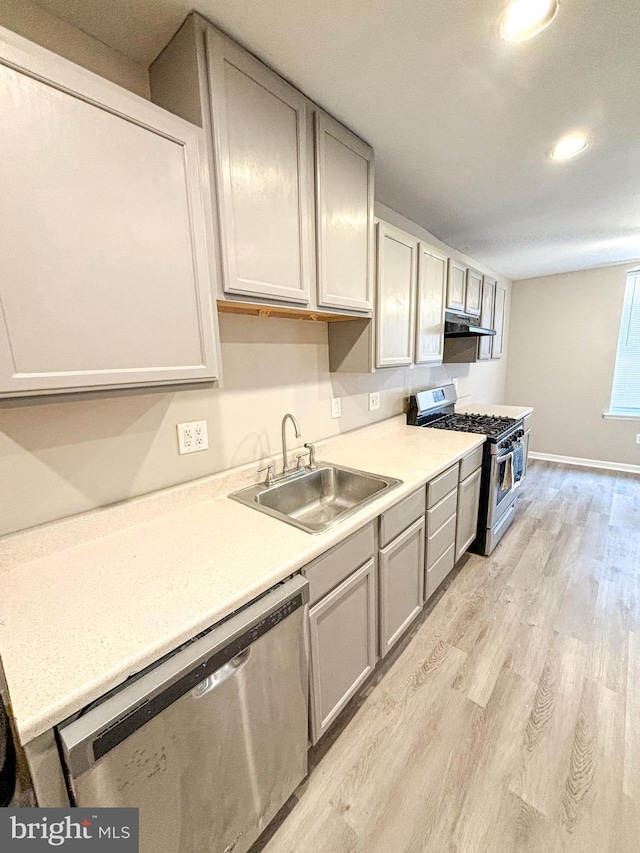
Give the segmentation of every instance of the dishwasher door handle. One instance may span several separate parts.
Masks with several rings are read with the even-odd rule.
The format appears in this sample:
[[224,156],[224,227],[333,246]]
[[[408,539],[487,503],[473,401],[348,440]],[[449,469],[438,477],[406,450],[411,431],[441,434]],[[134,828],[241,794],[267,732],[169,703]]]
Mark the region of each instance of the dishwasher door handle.
[[193,689],[192,694],[195,698],[200,698],[210,692],[240,670],[247,662],[251,654],[251,647],[249,647],[227,662],[214,672],[209,675]]

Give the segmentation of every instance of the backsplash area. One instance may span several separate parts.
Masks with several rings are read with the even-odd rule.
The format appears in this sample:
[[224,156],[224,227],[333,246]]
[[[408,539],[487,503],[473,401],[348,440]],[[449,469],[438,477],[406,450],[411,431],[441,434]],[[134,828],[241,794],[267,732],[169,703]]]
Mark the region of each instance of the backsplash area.
[[[0,535],[198,478],[249,462],[278,456],[280,449],[280,425],[283,414],[290,411],[298,417],[303,435],[299,443],[327,438],[402,413],[410,392],[458,378],[458,395],[477,402],[503,402],[506,360],[465,365],[385,370],[372,374],[329,374],[327,324],[221,314],[220,325],[224,387],[121,392],[80,395],[62,400],[5,402],[0,405],[0,481],[6,485],[0,494]],[[204,419],[208,422],[209,450],[182,456],[178,455],[176,424]],[[371,391],[380,391],[380,410],[368,411],[368,396]],[[342,417],[332,420],[330,398],[341,397]]]

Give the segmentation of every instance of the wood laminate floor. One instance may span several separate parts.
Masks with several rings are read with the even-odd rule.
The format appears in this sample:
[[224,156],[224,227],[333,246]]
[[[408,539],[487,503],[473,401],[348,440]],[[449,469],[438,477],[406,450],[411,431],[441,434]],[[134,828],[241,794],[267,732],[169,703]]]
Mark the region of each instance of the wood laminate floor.
[[418,853],[501,853],[505,851],[624,853],[640,852],[640,477],[533,461],[520,495],[517,519],[490,559],[471,556],[450,580],[390,662],[346,712],[346,719],[312,752],[312,772],[287,807],[288,814],[260,845],[266,853]]

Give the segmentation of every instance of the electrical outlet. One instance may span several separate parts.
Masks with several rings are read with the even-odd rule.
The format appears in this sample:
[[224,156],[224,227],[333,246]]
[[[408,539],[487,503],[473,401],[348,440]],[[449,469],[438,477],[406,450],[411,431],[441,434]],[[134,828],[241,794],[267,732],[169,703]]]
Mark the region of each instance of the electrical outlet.
[[373,392],[369,394],[369,411],[379,410],[380,406],[380,392]]
[[341,398],[332,398],[331,403],[331,417],[334,419],[341,417]]
[[179,424],[177,426],[179,451],[180,455],[201,451],[208,449],[208,438],[207,423],[205,419],[201,421]]

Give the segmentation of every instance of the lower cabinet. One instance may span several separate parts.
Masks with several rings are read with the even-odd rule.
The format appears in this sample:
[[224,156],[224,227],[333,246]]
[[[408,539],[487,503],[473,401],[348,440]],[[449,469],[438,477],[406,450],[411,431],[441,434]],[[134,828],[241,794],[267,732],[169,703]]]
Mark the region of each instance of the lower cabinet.
[[422,610],[424,596],[425,519],[423,515],[388,545],[379,551],[380,646],[380,656],[384,657]]
[[310,584],[310,695],[311,741],[317,743],[374,670],[378,657],[384,657],[400,639],[420,613],[424,603],[444,580],[476,535],[482,452],[481,447],[451,467],[383,513],[376,522],[369,523],[301,570]]
[[476,537],[477,531],[480,490],[481,469],[479,468],[459,484],[458,489],[456,532],[455,562],[461,557]]
[[315,744],[331,725],[338,715],[375,668],[376,660],[377,621],[375,561],[372,556],[367,562],[311,607],[309,614],[310,628],[311,693],[310,700],[311,722],[311,741]]

